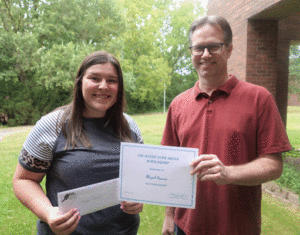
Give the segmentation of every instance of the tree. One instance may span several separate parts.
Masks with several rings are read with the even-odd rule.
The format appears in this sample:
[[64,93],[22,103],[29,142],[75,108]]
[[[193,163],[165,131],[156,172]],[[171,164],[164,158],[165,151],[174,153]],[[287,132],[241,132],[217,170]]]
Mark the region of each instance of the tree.
[[298,99],[300,96],[299,97],[300,91],[300,47],[298,43],[293,43],[290,47],[290,52],[289,71],[289,94],[293,94],[298,95]]
[[[197,1],[190,0],[173,2],[172,0],[159,1],[151,0],[134,1],[120,0],[124,8],[127,31],[123,34],[124,46],[124,50],[122,56],[124,66],[123,67],[126,72],[125,80],[131,80],[127,82],[127,96],[135,100],[135,106],[139,101],[142,103],[149,102],[156,107],[162,107],[162,97],[165,86],[169,88],[168,96],[172,99],[177,95],[176,91],[180,93],[191,84],[187,80],[195,81],[190,59],[188,37],[188,32],[191,22],[201,14],[203,14],[204,10]],[[187,83],[183,86],[179,85],[181,89],[173,89],[178,78],[182,78],[182,83]],[[174,78],[172,87],[169,86]],[[141,110],[141,103],[138,109]],[[145,108],[150,107],[144,104]]]
[[36,52],[38,60],[36,61],[34,65],[36,72],[34,75],[34,79],[38,85],[42,85],[49,90],[61,89],[67,92],[71,92],[74,84],[74,79],[78,70],[79,66],[84,58],[89,54],[95,51],[95,46],[90,44],[75,44],[71,42],[65,44],[55,44],[48,50],[43,47]]
[[190,25],[195,19],[204,13],[204,9],[200,6],[200,2],[198,1],[184,0],[186,1],[180,1],[177,5],[173,6],[166,16],[165,23],[163,29],[163,34],[161,38],[161,47],[164,53],[167,57],[171,68],[173,69],[172,73],[181,73],[190,74],[193,69],[191,63],[189,50],[189,46],[188,33]]
[[161,5],[163,1],[147,0],[120,0],[120,5],[122,5],[126,21],[125,21],[127,30],[121,36],[123,42],[124,48],[120,55],[123,69],[126,86],[125,88],[129,106],[131,112],[144,111],[151,109],[157,109],[159,105],[158,94],[162,93],[164,88],[164,84],[169,85],[171,76],[170,78],[171,69],[168,64],[161,49],[158,46],[157,38],[163,25],[164,13],[168,6],[168,1],[166,1],[164,5]]
[[9,117],[8,124],[13,125],[34,123],[40,116],[69,101],[70,92],[73,85],[73,79],[81,61],[88,54],[96,50],[105,50],[115,53],[119,48],[115,46],[114,39],[124,31],[124,21],[115,1],[97,0],[86,1],[80,0],[73,1],[69,0],[51,0],[47,1],[33,0],[1,0],[0,5],[0,73],[0,92],[0,116]]
[[196,81],[197,81],[198,77],[192,65],[189,49],[189,45],[188,34],[190,25],[195,19],[204,14],[204,10],[201,6],[199,1],[186,0],[184,1],[179,1],[176,5],[172,5],[166,15],[166,19],[162,31],[162,36],[160,40],[161,44],[160,46],[168,62],[170,68],[172,68],[171,77],[171,84],[167,88],[167,104],[168,106],[175,96],[193,86]]
[[113,54],[119,59],[124,74],[125,88],[130,113],[154,110],[163,107],[162,96],[164,90],[167,86],[167,96],[169,100],[193,84],[196,77],[192,69],[188,47],[188,28],[190,24],[203,10],[197,1],[187,0],[113,0],[109,1],[105,0],[0,0],[0,83],[4,84],[0,89],[0,115],[4,114],[14,121],[10,121],[11,125],[34,123],[39,116],[48,112],[60,105],[67,104],[73,84],[73,79],[82,60],[89,53],[99,50],[104,50]]
[[124,20],[118,7],[114,0],[107,1],[105,0],[91,0],[87,1],[83,0],[50,0],[42,3],[40,7],[38,19],[34,22],[33,32],[38,35],[40,44],[45,47],[48,48],[55,44],[66,44],[70,42],[77,43],[91,44],[98,45],[104,49],[109,47],[111,39],[121,34],[124,30]]
[[0,20],[2,28],[7,32],[12,32],[17,33],[24,32],[32,27],[31,23],[33,18],[36,18],[38,15],[37,11],[37,7],[41,1],[39,0],[1,0],[0,5]]

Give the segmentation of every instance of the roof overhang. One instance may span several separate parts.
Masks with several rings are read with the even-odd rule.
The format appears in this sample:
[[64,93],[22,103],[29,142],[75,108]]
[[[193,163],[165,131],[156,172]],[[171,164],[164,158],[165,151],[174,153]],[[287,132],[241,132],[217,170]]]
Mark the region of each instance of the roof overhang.
[[300,12],[300,0],[281,0],[281,1],[275,4],[256,14],[248,18],[251,20],[280,20],[289,16],[297,13]]

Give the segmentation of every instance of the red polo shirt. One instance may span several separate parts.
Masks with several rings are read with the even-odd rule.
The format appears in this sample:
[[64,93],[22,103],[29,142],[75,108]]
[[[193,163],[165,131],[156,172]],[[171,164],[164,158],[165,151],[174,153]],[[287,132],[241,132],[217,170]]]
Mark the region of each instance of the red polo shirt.
[[[241,81],[232,75],[230,80],[216,90],[209,96],[200,90],[197,82],[194,87],[177,96],[170,105],[165,128],[161,144],[171,146],[193,147],[199,149],[199,154],[216,154],[225,165],[235,165],[247,163],[255,159],[260,155],[287,151],[291,149],[287,135],[275,102],[273,97],[265,88]],[[198,181],[197,190],[196,209],[175,208],[175,223],[188,235],[199,235],[205,234],[214,235],[218,234],[225,235],[253,235],[260,234],[261,220],[261,186],[217,185],[212,181],[202,182]]]

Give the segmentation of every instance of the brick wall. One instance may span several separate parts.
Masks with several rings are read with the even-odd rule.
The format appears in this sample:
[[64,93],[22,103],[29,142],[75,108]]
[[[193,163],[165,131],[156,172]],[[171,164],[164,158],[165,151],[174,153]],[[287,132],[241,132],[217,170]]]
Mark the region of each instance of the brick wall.
[[228,63],[229,73],[233,73],[241,80],[246,80],[247,49],[247,40],[248,20],[251,16],[255,15],[264,9],[270,7],[281,0],[265,0],[261,1],[245,0],[209,0],[207,7],[208,8],[207,15],[218,15],[222,16],[227,19],[230,24],[232,28],[233,34],[233,45],[234,47],[232,55]]
[[233,33],[233,52],[228,64],[228,72],[236,75],[239,79],[266,87],[275,97],[282,119],[286,123],[288,84],[288,70],[289,50],[290,40],[300,40],[300,0],[237,0],[209,0],[207,7],[207,15],[219,15],[225,17],[231,25]]
[[277,54],[278,32],[278,22],[273,20],[266,20],[262,21],[258,20],[250,21],[249,20],[247,34],[248,35],[247,42],[246,69],[247,81],[256,84],[266,87],[275,97],[276,94],[276,89],[277,67],[278,67],[277,60]]

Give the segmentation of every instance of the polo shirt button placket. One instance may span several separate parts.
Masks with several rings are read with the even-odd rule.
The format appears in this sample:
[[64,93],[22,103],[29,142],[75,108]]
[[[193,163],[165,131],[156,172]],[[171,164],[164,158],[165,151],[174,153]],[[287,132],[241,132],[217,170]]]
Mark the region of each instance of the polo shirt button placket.
[[212,113],[212,109],[211,105],[213,101],[214,100],[210,99],[208,100],[207,113],[210,114]]

